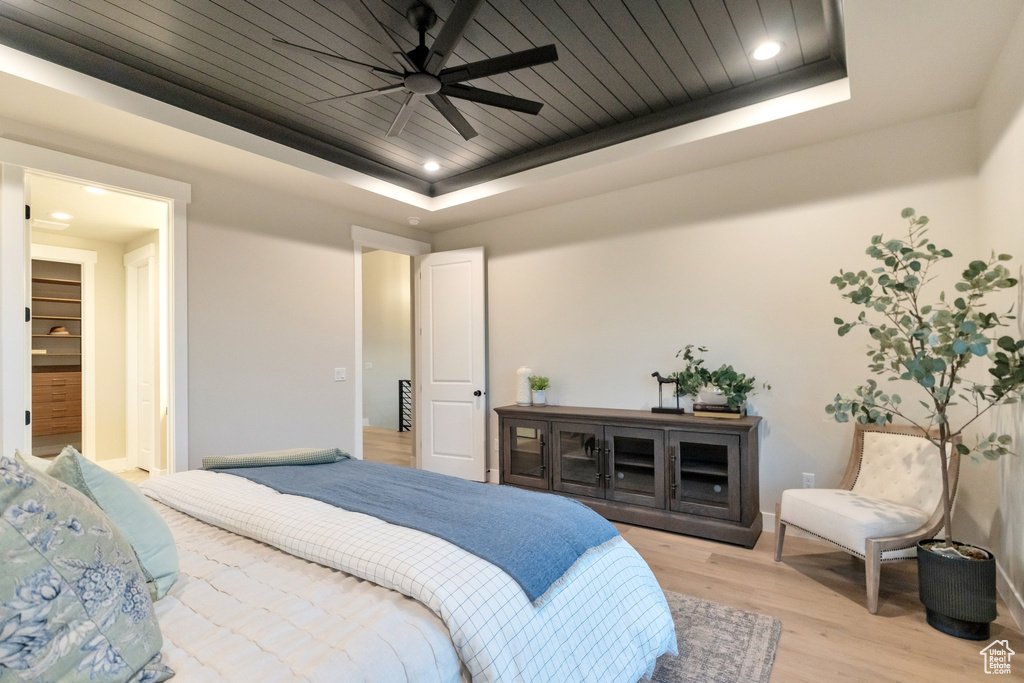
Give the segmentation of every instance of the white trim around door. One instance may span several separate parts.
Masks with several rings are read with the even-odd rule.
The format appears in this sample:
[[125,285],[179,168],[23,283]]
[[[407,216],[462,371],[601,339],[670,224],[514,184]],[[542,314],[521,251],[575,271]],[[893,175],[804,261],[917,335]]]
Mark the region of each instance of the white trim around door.
[[[363,361],[362,252],[364,248],[379,249],[411,256],[417,256],[430,253],[431,244],[375,230],[353,225],[351,229],[351,237],[353,241],[354,271],[354,372],[352,373],[354,397],[352,456],[358,458],[363,458]],[[413,344],[413,357],[415,357],[416,337],[415,332],[412,336]],[[417,430],[416,423],[418,418],[414,411],[414,434]],[[420,454],[418,447],[415,454],[418,467]],[[418,374],[418,368],[414,368],[414,375]],[[414,376],[413,387],[418,383]]]
[[25,446],[24,416],[30,405],[27,370],[29,351],[24,315],[28,295],[27,264],[29,237],[24,215],[25,197],[25,174],[47,175],[161,200],[168,203],[168,229],[160,231],[159,270],[168,276],[161,278],[161,290],[160,333],[165,343],[161,343],[161,368],[167,375],[166,381],[161,380],[162,404],[168,406],[167,425],[168,468],[170,472],[188,470],[187,235],[187,206],[191,199],[191,185],[153,175],[6,139],[0,138],[0,368],[0,451],[6,455]]
[[[31,243],[31,258],[80,265],[82,270],[82,424],[83,428],[82,439],[83,456],[92,461],[97,461],[96,444],[96,304],[95,272],[98,255],[95,251]],[[27,427],[26,443],[31,445],[31,427]]]

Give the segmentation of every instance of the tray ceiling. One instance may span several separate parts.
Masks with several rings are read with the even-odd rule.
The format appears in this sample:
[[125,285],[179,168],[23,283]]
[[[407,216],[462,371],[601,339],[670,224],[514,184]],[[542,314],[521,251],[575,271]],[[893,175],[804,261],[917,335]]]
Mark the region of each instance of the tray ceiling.
[[[395,70],[397,62],[371,35],[345,0],[0,0],[0,43],[433,197],[845,76],[841,18],[837,0],[492,0],[483,3],[446,66],[453,66],[553,43],[558,47],[558,62],[475,81],[471,85],[545,103],[535,116],[459,101],[454,104],[481,134],[467,142],[431,107],[420,107],[399,138],[384,137],[404,98],[401,93],[369,99],[317,104],[311,102],[392,83],[366,70],[280,49],[271,43],[275,37]],[[415,46],[416,32],[404,18],[412,0],[362,0],[407,50]],[[749,54],[766,39],[785,44],[777,58],[757,62]],[[440,19],[427,40],[435,39],[454,4],[453,0],[430,0]],[[431,174],[422,166],[434,160],[442,167]]]

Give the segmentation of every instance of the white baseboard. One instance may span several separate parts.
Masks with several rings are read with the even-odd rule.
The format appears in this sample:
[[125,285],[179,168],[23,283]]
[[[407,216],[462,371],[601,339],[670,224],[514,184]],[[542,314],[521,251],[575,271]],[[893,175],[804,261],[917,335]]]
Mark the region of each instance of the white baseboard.
[[1011,583],[1007,574],[1003,566],[997,560],[997,584],[998,592],[1007,606],[1019,629],[1024,630],[1024,600],[1018,589]]
[[120,472],[125,470],[127,466],[127,458],[118,458],[120,459],[115,459],[99,461],[95,461],[96,464],[111,472]]
[[150,471],[150,477],[154,477],[163,476],[168,474],[168,469],[157,469],[155,468]]
[[486,482],[495,484],[499,483],[499,471],[496,469],[488,469],[486,476]]
[[[775,513],[762,511],[762,531],[775,534]],[[795,527],[787,526],[786,533],[786,537],[797,537],[801,538],[814,539],[815,537]]]

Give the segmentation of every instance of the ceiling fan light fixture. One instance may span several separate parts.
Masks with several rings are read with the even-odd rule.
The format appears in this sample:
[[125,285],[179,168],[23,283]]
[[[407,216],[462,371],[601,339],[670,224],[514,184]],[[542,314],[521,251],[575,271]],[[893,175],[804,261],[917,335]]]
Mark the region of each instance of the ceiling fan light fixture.
[[53,218],[59,220],[69,220],[74,217],[64,212],[54,212],[49,215]]
[[779,54],[784,46],[783,43],[770,41],[762,43],[750,54],[753,58],[760,61],[764,61],[773,58]]
[[424,169],[430,172],[435,172],[441,169],[439,162],[434,161],[428,161],[423,164]]
[[103,195],[108,193],[107,190],[99,187],[91,186],[83,186],[84,191],[96,195]]

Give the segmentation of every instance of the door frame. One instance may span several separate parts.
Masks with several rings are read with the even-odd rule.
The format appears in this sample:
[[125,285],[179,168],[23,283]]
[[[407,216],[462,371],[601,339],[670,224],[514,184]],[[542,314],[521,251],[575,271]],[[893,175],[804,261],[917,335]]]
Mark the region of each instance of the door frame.
[[[97,251],[30,243],[30,258],[81,265],[82,271],[82,385],[82,438],[83,456],[96,463],[96,325],[95,270],[98,259]],[[25,444],[32,445],[31,426],[26,426]],[[31,408],[31,388],[29,388],[29,408]]]
[[[353,244],[354,333],[353,342],[354,353],[353,384],[354,396],[352,457],[363,459],[363,329],[362,252],[364,248],[379,249],[413,257],[431,253],[432,246],[428,243],[359,226],[351,225],[351,237]],[[414,328],[411,337],[413,365],[413,391],[415,395],[418,384],[418,365],[415,361],[417,348],[417,336]],[[413,409],[413,433],[419,434],[419,411]],[[414,451],[416,466],[420,467],[420,452],[418,440],[414,438]],[[414,317],[417,287],[414,277],[411,307]],[[410,319],[410,325],[414,325],[414,321]]]
[[[138,455],[141,438],[139,431],[139,399],[138,395],[140,358],[144,350],[140,348],[138,341],[141,324],[152,325],[156,332],[155,338],[159,341],[159,288],[160,274],[156,263],[157,255],[156,244],[147,244],[124,255],[123,262],[125,269],[125,320],[126,402],[125,465],[127,469],[134,469],[139,467]],[[159,449],[160,413],[159,353],[154,357],[152,348],[148,353],[149,359],[157,368],[155,375],[157,389],[153,431],[153,442]],[[141,321],[138,313],[141,294],[150,300],[150,321]],[[146,293],[140,292],[138,286],[138,271],[144,265],[150,267]],[[154,474],[160,473],[161,468],[155,467],[162,454],[155,452],[156,462],[152,463],[149,471]]]
[[188,470],[187,207],[191,200],[191,188],[189,184],[0,137],[0,324],[0,368],[0,452],[7,456],[25,445],[25,411],[30,408],[30,379],[27,375],[29,350],[24,318],[28,294],[27,259],[30,231],[24,215],[26,174],[46,175],[144,196],[166,202],[168,206],[167,229],[160,231],[159,255],[160,271],[168,275],[160,279],[160,299],[164,304],[160,313],[161,341],[161,404],[168,407],[167,466],[170,472]]

